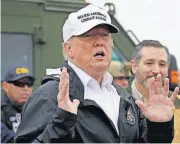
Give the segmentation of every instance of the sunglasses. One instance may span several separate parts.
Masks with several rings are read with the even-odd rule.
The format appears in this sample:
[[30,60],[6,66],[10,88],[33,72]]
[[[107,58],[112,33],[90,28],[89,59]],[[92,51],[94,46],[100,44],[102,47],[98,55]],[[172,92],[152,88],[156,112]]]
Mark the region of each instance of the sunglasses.
[[28,87],[32,87],[34,83],[34,81],[29,81],[31,80],[27,81],[11,81],[7,82],[10,83],[18,87],[21,87],[22,88],[26,86],[27,84]]
[[114,79],[122,80],[127,79],[125,80],[129,80],[129,77],[125,76],[119,76],[121,77],[117,77]]

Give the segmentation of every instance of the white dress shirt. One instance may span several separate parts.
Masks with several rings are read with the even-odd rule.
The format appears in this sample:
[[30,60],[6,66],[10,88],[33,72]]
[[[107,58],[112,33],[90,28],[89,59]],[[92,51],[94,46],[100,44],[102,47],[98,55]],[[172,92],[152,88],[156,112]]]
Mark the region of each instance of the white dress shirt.
[[68,62],[68,63],[72,69],[76,72],[77,75],[80,79],[84,86],[84,99],[87,99],[95,101],[102,109],[106,114],[112,121],[119,135],[118,125],[116,124],[118,123],[119,109],[120,97],[117,92],[115,88],[112,84],[113,79],[112,75],[108,72],[107,71],[103,77],[103,78],[101,86],[99,84],[94,78],[90,76],[82,70],[69,61]]

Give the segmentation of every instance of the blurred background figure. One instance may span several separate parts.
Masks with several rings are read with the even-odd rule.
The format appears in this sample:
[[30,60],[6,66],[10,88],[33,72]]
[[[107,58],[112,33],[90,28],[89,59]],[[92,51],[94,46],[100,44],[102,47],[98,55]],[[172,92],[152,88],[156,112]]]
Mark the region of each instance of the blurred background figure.
[[32,74],[26,66],[22,65],[18,65],[9,69],[5,76],[5,77],[2,82],[1,102],[1,137],[4,137],[1,140],[2,143],[11,142],[12,142],[14,135],[13,132],[15,133],[19,124],[21,120],[21,112],[23,104],[28,100],[32,93],[33,86],[35,79]]
[[109,71],[112,75],[113,77],[113,81],[117,84],[124,88],[127,88],[128,86],[128,81],[130,76],[132,76],[131,69],[131,65],[128,63],[122,64],[121,62],[117,61],[111,61],[110,68],[109,66]]

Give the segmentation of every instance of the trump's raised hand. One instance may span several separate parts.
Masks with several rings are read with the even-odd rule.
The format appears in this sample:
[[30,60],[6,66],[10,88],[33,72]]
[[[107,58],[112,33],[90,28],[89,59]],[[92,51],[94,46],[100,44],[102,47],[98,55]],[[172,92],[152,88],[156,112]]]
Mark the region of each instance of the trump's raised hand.
[[78,101],[80,100],[74,99],[73,102],[69,99],[69,75],[66,68],[64,67],[61,73],[59,87],[59,92],[57,97],[58,99],[58,107],[62,109],[72,113],[77,114],[78,107],[80,102]]

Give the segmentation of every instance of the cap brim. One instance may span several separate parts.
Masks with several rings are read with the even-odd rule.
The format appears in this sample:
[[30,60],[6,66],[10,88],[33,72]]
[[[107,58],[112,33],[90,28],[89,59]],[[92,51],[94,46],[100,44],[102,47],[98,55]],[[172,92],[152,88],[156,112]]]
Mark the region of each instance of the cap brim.
[[18,80],[22,78],[29,77],[33,79],[34,81],[35,79],[35,77],[30,74],[25,74],[27,75],[21,75],[13,79],[9,79],[8,81],[14,81]]
[[112,33],[118,33],[119,31],[119,29],[115,26],[113,24],[105,23],[92,23],[88,25],[87,26],[87,27],[83,29],[80,29],[82,30],[74,34],[76,36],[81,35],[93,28],[99,25],[104,25],[108,27],[111,34]]

